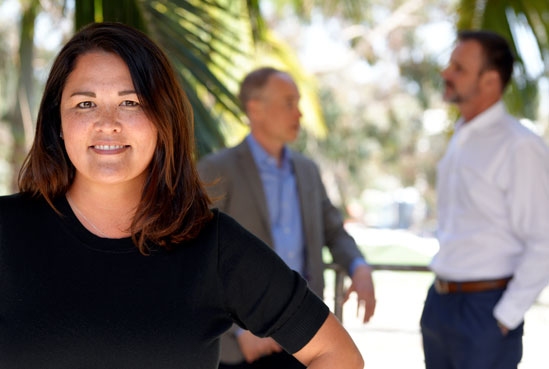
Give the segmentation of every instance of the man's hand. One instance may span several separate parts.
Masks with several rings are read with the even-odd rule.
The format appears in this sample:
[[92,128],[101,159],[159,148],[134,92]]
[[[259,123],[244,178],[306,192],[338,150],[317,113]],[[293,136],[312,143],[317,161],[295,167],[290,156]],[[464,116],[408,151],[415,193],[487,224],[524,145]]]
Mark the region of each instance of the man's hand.
[[509,328],[508,328],[503,324],[501,322],[497,321],[498,326],[501,332],[504,337],[509,333]]
[[346,294],[344,301],[347,301],[352,292],[357,292],[357,314],[361,307],[364,306],[364,314],[363,321],[364,323],[368,322],[374,313],[376,304],[375,295],[372,277],[372,269],[366,265],[360,265],[355,270],[352,277],[352,283]]
[[269,337],[265,338],[261,338],[254,335],[249,331],[243,331],[237,338],[240,348],[242,352],[247,363],[250,363],[264,356],[270,355],[276,352],[281,352],[282,349],[278,343]]

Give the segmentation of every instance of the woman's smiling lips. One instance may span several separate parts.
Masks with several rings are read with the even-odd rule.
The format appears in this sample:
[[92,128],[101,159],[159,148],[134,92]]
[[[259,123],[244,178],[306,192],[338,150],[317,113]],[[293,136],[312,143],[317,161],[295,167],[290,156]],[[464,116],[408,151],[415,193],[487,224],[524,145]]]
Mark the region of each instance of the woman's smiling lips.
[[113,144],[96,144],[98,145],[93,145],[89,147],[95,152],[99,154],[106,155],[118,154],[123,152],[130,147],[129,145]]

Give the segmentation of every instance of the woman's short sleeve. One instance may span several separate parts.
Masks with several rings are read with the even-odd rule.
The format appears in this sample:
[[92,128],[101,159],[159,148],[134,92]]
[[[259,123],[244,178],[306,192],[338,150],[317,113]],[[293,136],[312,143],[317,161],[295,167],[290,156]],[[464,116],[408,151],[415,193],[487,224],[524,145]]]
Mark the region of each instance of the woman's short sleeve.
[[288,268],[272,249],[225,214],[219,213],[218,220],[218,243],[219,251],[218,270],[225,306],[236,323],[258,336],[271,336],[288,352],[295,353],[308,343],[325,321],[329,313],[328,307],[308,288],[305,280],[296,272]]

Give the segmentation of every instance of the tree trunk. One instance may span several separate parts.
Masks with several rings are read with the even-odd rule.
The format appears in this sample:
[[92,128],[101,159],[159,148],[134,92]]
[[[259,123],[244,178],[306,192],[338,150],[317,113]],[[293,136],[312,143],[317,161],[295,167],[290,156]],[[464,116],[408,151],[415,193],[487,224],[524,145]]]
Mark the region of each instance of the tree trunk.
[[19,170],[22,162],[32,143],[33,135],[33,119],[31,109],[33,98],[32,94],[34,82],[33,69],[32,65],[34,53],[34,27],[35,21],[40,5],[38,0],[33,0],[29,1],[22,1],[23,11],[21,26],[18,72],[17,94],[14,105],[10,110],[8,121],[11,123],[11,130],[14,137],[14,148],[10,162],[12,167],[12,191],[17,191],[17,179]]

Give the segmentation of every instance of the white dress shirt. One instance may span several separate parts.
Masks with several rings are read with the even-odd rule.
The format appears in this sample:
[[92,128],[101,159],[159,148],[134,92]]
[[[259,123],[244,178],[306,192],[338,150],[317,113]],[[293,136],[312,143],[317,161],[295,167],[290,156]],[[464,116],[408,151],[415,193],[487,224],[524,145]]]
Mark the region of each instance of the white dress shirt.
[[549,281],[549,150],[542,140],[506,112],[504,104],[500,101],[467,123],[459,121],[446,153],[438,166],[438,181],[437,185],[439,226],[438,233],[440,249],[431,264],[431,268],[437,276],[447,280],[459,281],[495,279],[514,276],[494,310],[495,318],[512,330],[521,323],[526,312]]

